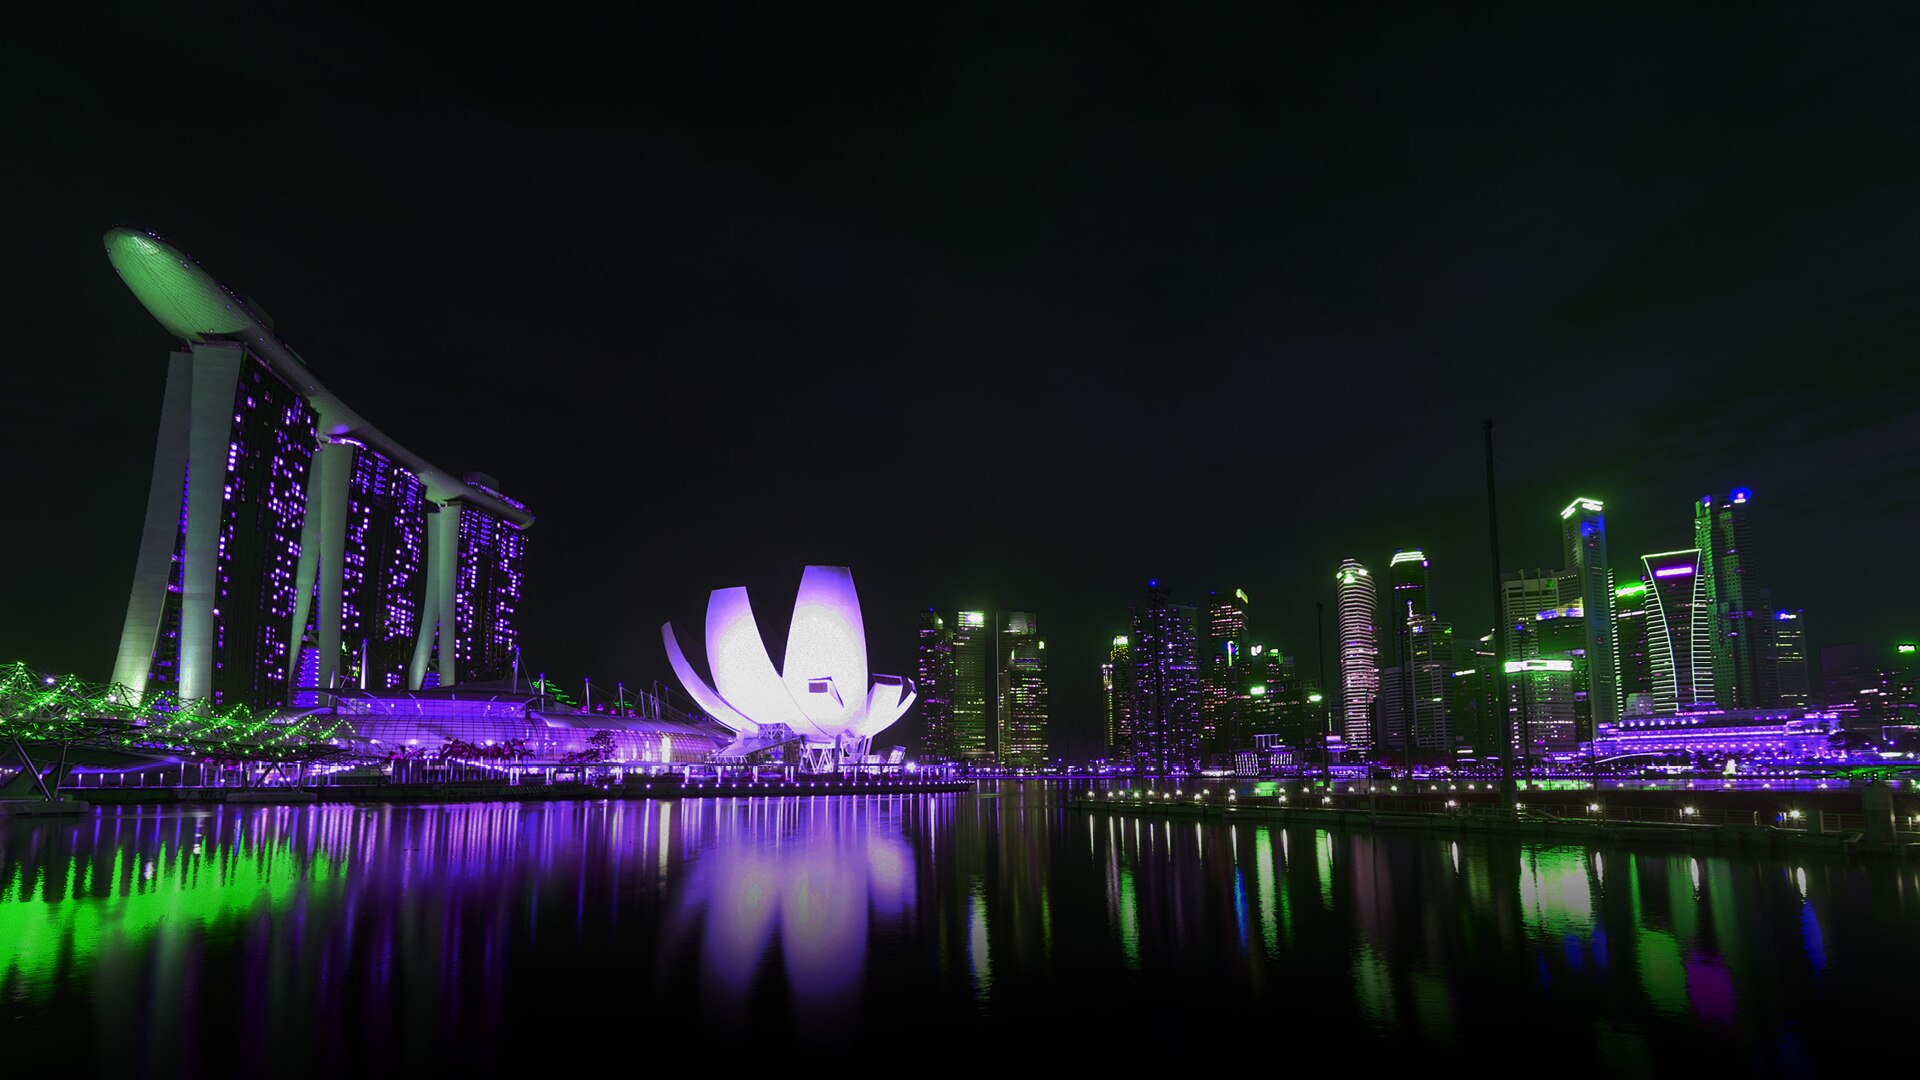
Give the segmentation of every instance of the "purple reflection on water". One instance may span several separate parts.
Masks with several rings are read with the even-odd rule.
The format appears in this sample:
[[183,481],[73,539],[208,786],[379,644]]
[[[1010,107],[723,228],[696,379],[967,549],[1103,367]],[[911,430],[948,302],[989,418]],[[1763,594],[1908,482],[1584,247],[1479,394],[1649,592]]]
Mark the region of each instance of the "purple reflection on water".
[[703,1007],[721,1023],[744,1023],[749,1006],[770,975],[763,969],[776,943],[792,1012],[801,1030],[826,1037],[857,1018],[863,999],[870,917],[898,916],[910,906],[914,856],[898,836],[868,830],[848,806],[798,815],[799,830],[769,829],[752,815],[719,826],[714,845],[694,863],[682,893],[676,922],[682,930],[697,929],[700,942],[699,983]]
[[1731,975],[1723,960],[1700,952],[1689,957],[1685,966],[1688,996],[1696,1016],[1700,1019],[1716,1023],[1731,1024],[1735,1018],[1735,994]]

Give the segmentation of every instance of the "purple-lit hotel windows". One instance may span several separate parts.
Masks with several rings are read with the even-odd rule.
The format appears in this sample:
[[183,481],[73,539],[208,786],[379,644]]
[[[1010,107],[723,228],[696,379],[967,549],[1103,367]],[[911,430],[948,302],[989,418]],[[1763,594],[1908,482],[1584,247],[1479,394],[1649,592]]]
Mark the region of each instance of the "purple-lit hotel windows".
[[505,677],[511,672],[518,641],[517,626],[523,579],[524,533],[477,505],[461,503],[448,506],[448,512],[458,512],[458,560],[454,583],[455,653],[458,676],[463,683]]
[[[311,406],[250,352],[238,376],[225,462],[215,568],[212,694],[217,705],[280,704],[286,700],[293,660],[290,625],[293,616],[300,533],[305,519],[307,478],[317,441],[317,416]],[[181,527],[168,583],[169,595],[148,679],[150,689],[178,690],[180,661],[179,596],[185,559],[187,486],[183,485]],[[188,469],[206,466],[189,460]]]

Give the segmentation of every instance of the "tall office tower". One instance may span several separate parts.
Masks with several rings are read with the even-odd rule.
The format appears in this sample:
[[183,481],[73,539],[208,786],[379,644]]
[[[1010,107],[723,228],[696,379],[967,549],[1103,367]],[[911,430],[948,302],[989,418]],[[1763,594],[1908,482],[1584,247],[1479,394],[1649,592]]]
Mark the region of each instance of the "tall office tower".
[[952,698],[952,747],[955,760],[978,762],[990,760],[988,737],[988,689],[989,649],[992,631],[987,625],[985,612],[962,611],[957,614],[952,635],[952,652],[954,671]]
[[997,621],[997,660],[996,757],[1001,766],[1036,769],[1045,763],[1048,746],[1048,702],[1045,641],[1038,637],[1037,618],[1028,612],[1001,612]]
[[1494,672],[1495,657],[1494,635],[1491,631],[1474,642],[1462,641],[1456,651],[1455,665],[1447,680],[1447,704],[1450,727],[1464,750],[1471,750],[1474,758],[1480,761],[1497,760],[1499,753],[1501,724],[1493,699],[1495,685]]
[[1773,616],[1772,652],[1769,661],[1776,674],[1779,706],[1800,709],[1808,709],[1811,699],[1804,609],[1777,609]]
[[1392,668],[1382,673],[1380,706],[1378,710],[1381,722],[1375,734],[1375,740],[1405,755],[1405,735],[1422,709],[1415,688],[1415,666],[1410,661],[1414,643],[1410,637],[1416,620],[1431,617],[1427,596],[1428,561],[1420,549],[1403,549],[1393,554],[1390,565],[1390,586],[1385,613],[1385,626],[1391,631],[1393,643]]
[[[156,235],[115,228],[105,236],[106,253],[122,280],[155,318],[187,346],[170,358],[141,543],[113,677],[135,694],[166,692],[223,706],[280,707],[343,679],[385,689],[405,674],[408,687],[418,687],[417,664],[401,664],[410,643],[417,661],[423,634],[452,615],[452,588],[462,551],[450,539],[437,547],[432,519],[441,506],[471,505],[515,534],[469,557],[494,560],[498,595],[474,600],[477,664],[511,646],[519,587],[519,532],[534,521],[524,506],[453,477],[405,450],[326,390],[256,308]],[[448,649],[441,681],[453,682],[454,650]]]
[[1637,576],[1616,586],[1613,614],[1620,715],[1652,715],[1654,701],[1649,632],[1649,616],[1652,600],[1645,580]]
[[1308,732],[1305,704],[1306,689],[1298,674],[1293,658],[1270,646],[1255,643],[1249,645],[1242,661],[1243,695],[1241,721],[1244,727],[1244,743],[1235,750],[1251,746],[1253,735],[1274,735],[1296,749],[1304,745],[1301,740]]
[[1102,665],[1106,743],[1109,759],[1116,764],[1132,758],[1134,753],[1135,668],[1129,636],[1117,635],[1112,640],[1108,661]]
[[1170,590],[1155,581],[1150,582],[1146,604],[1134,612],[1130,637],[1135,671],[1134,698],[1134,753],[1140,771],[1164,774],[1173,770],[1194,771],[1200,764],[1200,689],[1196,607],[1172,601]]
[[1748,510],[1751,493],[1738,487],[1725,497],[1705,496],[1695,506],[1695,544],[1702,552],[1700,573],[1709,620],[1713,681],[1718,703],[1728,709],[1750,709],[1774,706],[1779,700],[1778,677],[1769,663],[1774,625],[1770,593],[1761,583]]
[[1581,608],[1572,606],[1538,612],[1532,619],[1517,625],[1512,640],[1513,657],[1506,662],[1505,670],[1517,713],[1517,736],[1530,757],[1574,751],[1594,734],[1588,632]]
[[[1394,553],[1390,565],[1391,586],[1386,613],[1387,624],[1402,632],[1410,617],[1432,615],[1428,599],[1428,576],[1429,562],[1420,549],[1403,550]],[[1404,645],[1405,633],[1398,633],[1398,641]]]
[[1645,579],[1649,584],[1648,649],[1656,715],[1668,715],[1715,702],[1710,638],[1712,621],[1706,602],[1701,550],[1695,548],[1643,556]]
[[1346,748],[1365,754],[1372,745],[1372,721],[1379,689],[1379,652],[1376,620],[1377,596],[1374,581],[1366,568],[1356,560],[1350,558],[1343,561],[1336,572],[1336,599],[1341,687],[1341,735]]
[[1430,615],[1411,618],[1408,635],[1409,646],[1403,666],[1408,669],[1412,693],[1413,731],[1416,749],[1428,760],[1451,760],[1456,740],[1448,708],[1447,685],[1456,660],[1452,626]]
[[[1588,687],[1588,704],[1593,722],[1610,725],[1619,719],[1620,697],[1613,618],[1614,594],[1613,574],[1608,557],[1603,503],[1595,499],[1575,498],[1561,513],[1565,573],[1570,580],[1573,595],[1566,598],[1566,605],[1581,608],[1586,638],[1584,646]],[[1581,736],[1591,738],[1590,729]]]
[[923,759],[937,762],[953,760],[953,698],[954,664],[953,641],[945,620],[931,608],[920,614],[917,631],[917,685],[922,726],[921,755]]
[[1571,576],[1562,571],[1549,571],[1537,569],[1504,572],[1501,576],[1502,612],[1508,627],[1523,626],[1541,611],[1562,609],[1569,603],[1577,603],[1577,592]]
[[1242,703],[1242,665],[1247,638],[1249,601],[1244,590],[1236,589],[1230,594],[1211,593],[1207,604],[1207,635],[1204,648],[1205,658],[1201,674],[1201,740],[1207,751],[1230,750],[1239,747],[1239,707]]

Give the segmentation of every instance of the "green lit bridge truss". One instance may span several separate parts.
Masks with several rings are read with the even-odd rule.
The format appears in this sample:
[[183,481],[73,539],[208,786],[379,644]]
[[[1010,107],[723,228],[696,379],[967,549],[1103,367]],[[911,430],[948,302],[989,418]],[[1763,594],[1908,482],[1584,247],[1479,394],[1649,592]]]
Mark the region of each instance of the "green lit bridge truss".
[[0,666],[0,746],[9,746],[32,768],[26,744],[76,745],[135,754],[163,754],[267,762],[301,762],[355,757],[353,731],[347,721],[329,711],[258,710],[238,705],[220,707],[208,699],[179,700],[167,692],[142,696],[124,687],[37,672],[22,662]]

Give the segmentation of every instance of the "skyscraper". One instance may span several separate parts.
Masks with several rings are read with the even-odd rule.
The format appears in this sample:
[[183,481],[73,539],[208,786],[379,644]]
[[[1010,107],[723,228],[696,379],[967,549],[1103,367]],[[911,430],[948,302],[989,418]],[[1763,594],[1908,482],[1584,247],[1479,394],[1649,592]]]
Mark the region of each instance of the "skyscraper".
[[1439,682],[1451,660],[1451,630],[1434,617],[1428,601],[1429,561],[1420,549],[1402,549],[1390,561],[1391,585],[1385,623],[1393,630],[1395,644],[1391,678],[1383,678],[1376,741],[1406,756],[1408,731],[1413,733],[1414,747],[1431,752],[1446,740],[1445,695]]
[[1714,702],[1710,613],[1706,603],[1701,551],[1695,548],[1643,556],[1649,597],[1648,635],[1655,715],[1667,715]]
[[1108,758],[1115,763],[1130,762],[1134,754],[1134,723],[1136,671],[1129,636],[1118,635],[1113,638],[1108,659],[1103,665],[1103,707]]
[[952,652],[954,668],[952,699],[952,747],[955,760],[978,762],[990,760],[988,740],[988,682],[990,642],[993,632],[988,626],[985,613],[978,611],[962,611],[957,614],[952,634]]
[[1592,739],[1592,699],[1587,629],[1581,608],[1573,604],[1565,608],[1544,610],[1517,625],[1510,644],[1514,656],[1506,661],[1505,670],[1518,718],[1516,733],[1531,760],[1543,755],[1577,750],[1583,740]]
[[1542,610],[1559,610],[1569,602],[1577,602],[1577,592],[1571,576],[1562,571],[1549,571],[1536,568],[1504,572],[1501,576],[1502,613],[1508,627],[1523,626]]
[[1164,774],[1172,770],[1195,771],[1200,762],[1200,681],[1195,606],[1172,601],[1170,589],[1150,581],[1146,604],[1135,611],[1130,636],[1135,669],[1134,752],[1141,771]]
[[[1587,680],[1587,704],[1592,722],[1610,725],[1618,720],[1620,704],[1613,618],[1614,587],[1612,570],[1608,557],[1603,503],[1595,499],[1575,498],[1561,513],[1564,563],[1573,595],[1566,598],[1568,606],[1578,604],[1584,627],[1584,649]],[[1579,737],[1591,739],[1593,731],[1583,730]]]
[[1390,561],[1391,586],[1386,615],[1387,624],[1395,628],[1397,642],[1404,644],[1406,624],[1411,617],[1431,615],[1428,600],[1428,579],[1429,561],[1421,550],[1416,548],[1397,551]]
[[493,679],[509,671],[515,654],[527,508],[468,475],[458,479],[406,450],[335,397],[279,337],[270,320],[178,250],[152,234],[115,228],[104,239],[115,271],[150,313],[187,346],[170,357],[140,549],[112,678],[136,694],[167,692],[224,706],[274,707],[313,701],[321,690],[345,683],[381,690],[424,686],[429,655],[439,684]]
[[1038,636],[1037,618],[1028,612],[1000,612],[997,622],[996,656],[998,668],[996,759],[1003,767],[1036,768],[1045,763],[1048,747],[1048,707],[1046,642]]
[[1205,658],[1201,674],[1201,739],[1203,747],[1209,751],[1230,750],[1239,745],[1237,706],[1241,697],[1241,666],[1247,641],[1249,601],[1244,590],[1236,589],[1229,593],[1211,593],[1208,601]]
[[1705,496],[1695,506],[1695,544],[1701,551],[1700,577],[1708,620],[1714,687],[1719,705],[1736,709],[1764,708],[1779,703],[1778,678],[1770,663],[1774,625],[1770,592],[1761,583],[1748,508],[1752,493],[1739,487],[1726,496]]
[[1377,595],[1374,582],[1366,567],[1350,557],[1342,562],[1336,572],[1336,601],[1339,636],[1339,665],[1341,681],[1341,735],[1348,749],[1366,753],[1372,744],[1372,719],[1379,688],[1379,651],[1376,619]]
[[1448,714],[1450,727],[1459,741],[1472,750],[1476,759],[1482,761],[1498,759],[1500,749],[1501,715],[1494,703],[1495,663],[1494,635],[1491,631],[1476,641],[1461,641],[1456,648],[1455,667],[1450,673],[1447,682]]
[[1781,706],[1802,709],[1809,708],[1811,698],[1805,614],[1803,609],[1777,609],[1774,613],[1771,665],[1775,668],[1778,690],[1778,701]]
[[1644,578],[1636,576],[1617,585],[1614,590],[1614,635],[1621,716],[1651,714],[1653,707],[1653,684],[1649,632],[1649,613],[1653,602]]
[[917,685],[919,692],[919,708],[922,725],[921,756],[928,761],[949,761],[954,757],[953,738],[953,693],[954,671],[953,640],[944,618],[931,608],[920,614],[917,632]]

